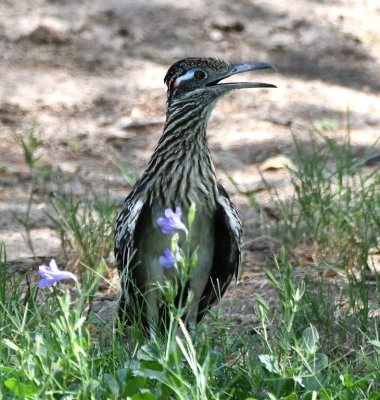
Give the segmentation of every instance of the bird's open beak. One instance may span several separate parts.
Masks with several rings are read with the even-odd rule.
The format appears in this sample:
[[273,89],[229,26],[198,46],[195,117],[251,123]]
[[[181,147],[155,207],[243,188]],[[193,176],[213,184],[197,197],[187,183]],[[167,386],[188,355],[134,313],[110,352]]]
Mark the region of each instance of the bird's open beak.
[[220,75],[211,81],[206,84],[206,87],[216,87],[220,89],[224,89],[228,90],[246,88],[276,88],[277,86],[268,83],[254,82],[240,82],[218,83],[222,80],[234,75],[245,72],[264,69],[270,69],[277,70],[274,66],[268,63],[258,62],[249,62],[245,63],[237,64],[232,64],[226,73]]

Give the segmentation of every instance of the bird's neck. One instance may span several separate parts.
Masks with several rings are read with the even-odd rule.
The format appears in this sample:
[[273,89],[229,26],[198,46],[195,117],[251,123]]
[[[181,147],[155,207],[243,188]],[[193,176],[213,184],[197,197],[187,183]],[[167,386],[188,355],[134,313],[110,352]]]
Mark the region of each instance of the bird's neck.
[[150,192],[152,201],[159,200],[164,207],[180,206],[186,208],[193,202],[211,208],[215,206],[217,191],[217,183],[215,171],[207,141],[206,130],[208,121],[211,111],[194,104],[185,106],[169,108],[163,134],[149,163],[146,174],[154,178],[151,182]]

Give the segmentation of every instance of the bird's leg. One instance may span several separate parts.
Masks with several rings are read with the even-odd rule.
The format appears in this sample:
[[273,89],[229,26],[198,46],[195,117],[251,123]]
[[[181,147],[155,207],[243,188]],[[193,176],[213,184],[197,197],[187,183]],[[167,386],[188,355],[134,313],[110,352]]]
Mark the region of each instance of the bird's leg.
[[187,318],[187,325],[189,332],[191,336],[195,336],[196,330],[197,319],[198,311],[198,303],[196,304],[194,304],[191,308]]
[[191,292],[191,301],[189,310],[186,318],[187,326],[191,334],[194,335],[196,331],[196,326],[198,317],[199,305],[200,302],[209,279],[212,266],[212,256],[214,248],[214,244],[213,237],[209,234],[202,238],[202,245],[198,249],[197,256],[198,254],[198,264],[193,272],[190,280],[189,289]]
[[149,332],[151,340],[155,341],[156,337],[156,334],[158,327],[159,311],[157,301],[157,297],[154,289],[150,289],[146,294],[147,319],[147,321],[149,328]]
[[192,338],[196,338],[196,331],[197,315],[198,309],[197,307],[195,311],[191,310],[187,315],[183,323],[179,325],[176,332],[176,336],[181,339],[184,339],[185,335],[185,331],[186,329]]

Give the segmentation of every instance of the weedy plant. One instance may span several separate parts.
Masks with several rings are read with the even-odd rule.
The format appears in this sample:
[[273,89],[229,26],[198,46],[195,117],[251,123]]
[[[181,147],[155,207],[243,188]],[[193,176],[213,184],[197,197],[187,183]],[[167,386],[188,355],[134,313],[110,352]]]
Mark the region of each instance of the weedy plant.
[[[365,158],[361,160],[355,159],[348,135],[343,145],[339,146],[332,140],[322,136],[324,144],[317,151],[314,146],[309,152],[301,141],[295,140],[297,159],[297,164],[302,167],[292,172],[296,198],[303,219],[316,245],[315,256],[317,264],[325,264],[351,272],[357,271],[367,264],[369,249],[377,244],[377,238],[380,231],[380,194],[378,190],[380,180],[380,176],[377,171],[365,175],[362,171]],[[333,156],[333,166],[328,165]]]
[[294,136],[296,169],[290,171],[292,182],[295,190],[293,199],[289,201],[280,200],[280,196],[273,190],[274,207],[278,215],[278,220],[274,227],[274,232],[285,241],[289,251],[299,244],[301,240],[309,239],[314,245],[314,256],[315,264],[341,271],[355,273],[367,265],[369,252],[371,248],[378,246],[377,240],[380,230],[380,193],[378,189],[380,182],[380,175],[377,170],[367,173],[363,172],[366,155],[359,159],[355,158],[348,133],[344,142],[340,145],[322,134],[310,134],[310,141],[306,144]]
[[[86,267],[96,270],[113,253],[113,227],[117,212],[117,204],[110,198],[106,187],[100,192],[95,191],[90,184],[86,189],[87,196],[80,197],[63,189],[63,183],[61,174],[57,173],[49,165],[42,163],[37,153],[43,145],[42,141],[37,137],[34,126],[27,135],[15,134],[16,141],[20,144],[24,157],[25,164],[29,167],[31,178],[31,187],[26,212],[22,217],[14,213],[14,218],[23,225],[27,243],[33,255],[36,256],[34,248],[30,222],[32,206],[35,200],[36,192],[45,195],[44,183],[53,179],[56,185],[54,196],[49,196],[48,202],[49,206],[47,213],[55,228],[60,233],[62,250],[70,268],[82,270]],[[124,177],[127,177],[127,169],[118,163]]]
[[40,162],[40,157],[36,154],[43,144],[37,137],[35,133],[35,126],[33,126],[27,134],[14,133],[14,137],[16,141],[21,147],[25,163],[29,169],[31,186],[27,207],[25,214],[21,216],[16,213],[13,213],[13,217],[23,226],[25,234],[25,238],[29,248],[34,256],[35,256],[33,241],[31,237],[31,223],[30,225],[31,208],[33,203],[36,190],[37,187],[49,178],[51,171],[50,167]]
[[94,191],[90,191],[89,198],[85,199],[72,195],[59,195],[51,200],[52,210],[48,214],[55,226],[61,237],[62,248],[65,253],[66,258],[74,269],[83,269],[85,266],[90,268],[96,270],[101,262],[109,257],[113,250],[113,227],[116,216],[117,210],[115,203],[110,200],[107,194],[103,195],[98,195]]
[[[342,382],[347,383],[346,392],[335,398],[349,398],[354,395],[349,388],[362,389],[371,382],[379,381],[377,349],[373,344],[378,337],[380,282],[376,271],[370,272],[368,267],[371,262],[370,253],[377,248],[380,229],[379,222],[380,211],[379,207],[380,195],[379,189],[380,177],[378,170],[366,171],[364,167],[367,154],[359,159],[355,158],[350,141],[349,131],[343,143],[338,145],[334,140],[327,138],[319,128],[319,133],[311,135],[310,141],[306,144],[294,136],[296,169],[289,171],[294,188],[294,197],[290,200],[284,200],[272,189],[274,208],[279,216],[271,226],[271,230],[279,240],[283,242],[295,262],[302,256],[302,251],[297,251],[297,247],[306,243],[312,250],[313,270],[320,272],[320,280],[315,273],[304,294],[302,312],[297,314],[302,317],[303,323],[313,323],[322,334],[319,341],[325,346],[329,358],[353,360],[352,365],[368,373],[368,377],[358,380],[358,385],[350,385],[355,379],[350,372],[340,375]],[[325,274],[329,270],[337,274],[339,284],[335,285]],[[367,396],[362,392],[363,399]]]
[[28,134],[24,135],[15,133],[14,136],[17,142],[19,143],[23,153],[24,159],[26,164],[29,168],[32,174],[36,169],[44,168],[39,164],[39,158],[36,154],[37,150],[42,146],[42,142],[38,139],[35,133],[35,125],[30,130]]
[[[364,171],[366,155],[359,159],[355,158],[348,133],[344,142],[340,145],[322,134],[312,135],[308,145],[294,137],[296,169],[290,171],[295,196],[289,201],[284,201],[273,191],[274,206],[279,215],[273,227],[273,232],[285,245],[289,254],[295,255],[300,244],[307,243],[312,251],[313,266],[322,271],[332,270],[339,275],[348,278],[351,282],[347,288],[350,307],[362,310],[363,326],[368,325],[369,296],[375,298],[379,291],[379,280],[377,275],[368,273],[372,262],[370,255],[375,249],[379,249],[380,215],[380,175],[378,170]],[[372,279],[372,286],[367,284],[368,278]]]
[[[95,318],[90,310],[95,291],[105,269],[104,259],[112,250],[112,230],[116,211],[112,201],[91,193],[90,202],[58,191],[50,215],[61,233],[63,244],[69,255],[67,265],[81,264],[76,283],[70,286],[62,284],[58,278],[73,277],[54,264],[41,269],[43,282],[23,285],[23,277],[8,270],[5,245],[0,242],[0,399],[121,399],[144,400],[159,399],[227,400],[280,399],[286,400],[333,399],[340,400],[363,399],[380,400],[380,345],[378,303],[371,301],[365,266],[369,249],[376,245],[379,217],[378,176],[360,174],[360,162],[353,161],[349,141],[341,148],[326,139],[325,147],[308,148],[297,141],[298,169],[292,173],[296,193],[293,204],[278,201],[276,211],[285,213],[277,222],[278,239],[286,244],[266,274],[279,297],[279,308],[273,309],[259,296],[256,302],[257,324],[249,334],[217,309],[210,312],[205,322],[198,326],[196,332],[189,332],[182,322],[188,303],[174,304],[175,280],[157,287],[162,301],[168,304],[169,330],[149,338],[137,323],[125,337],[122,324],[111,325]],[[312,238],[316,245],[316,265],[343,271],[360,269],[361,275],[351,274],[352,278],[347,284],[347,308],[342,311],[342,299],[327,295],[325,281],[297,282],[293,268],[287,260],[298,241]],[[178,237],[174,231],[170,248],[162,251],[161,268],[173,268],[179,279],[187,279],[197,263],[196,256],[178,248]],[[190,230],[193,216],[189,215],[185,229]],[[379,291],[379,280],[372,280],[375,290]],[[291,228],[294,236],[285,234]]]
[[257,300],[256,312],[260,322],[258,332],[264,354],[259,354],[258,357],[265,370],[268,374],[267,379],[274,395],[279,396],[285,387],[294,392],[301,387],[307,392],[314,393],[323,392],[326,379],[325,371],[329,365],[328,357],[320,351],[319,334],[315,326],[311,324],[304,329],[301,318],[306,287],[304,281],[298,284],[294,282],[291,264],[286,263],[286,257],[285,248],[281,249],[280,259],[275,258],[277,278],[271,271],[267,270],[267,276],[274,286],[279,297],[281,322],[276,333],[276,342],[271,339],[273,332],[268,332],[268,327],[273,327],[273,322],[269,324],[268,316],[272,316],[272,312],[262,297]]
[[[91,301],[102,271],[94,277],[92,270],[88,270],[88,278],[82,274],[74,291],[59,283],[60,279],[73,278],[72,274],[61,271],[54,265],[40,267],[42,293],[36,285],[30,288],[25,300],[20,302],[20,288],[5,268],[6,256],[3,250],[1,263],[6,285],[6,294],[1,300],[2,344],[0,351],[0,380],[5,398],[40,399],[74,396],[79,399],[202,399],[308,399],[314,398],[333,399],[370,398],[378,389],[376,378],[380,356],[378,336],[364,338],[367,348],[353,354],[358,358],[352,364],[345,359],[352,357],[352,353],[334,360],[327,356],[316,327],[305,320],[305,298],[308,288],[306,284],[295,282],[291,265],[287,262],[284,248],[279,259],[275,258],[276,271],[266,273],[279,295],[280,308],[277,312],[269,307],[263,299],[258,298],[256,312],[260,323],[253,335],[240,334],[226,341],[226,323],[200,325],[196,335],[188,332],[182,321],[186,308],[175,305],[171,282],[157,288],[163,294],[162,301],[167,302],[171,323],[168,331],[148,338],[139,326],[134,327],[134,336],[123,337],[116,327],[104,325],[103,329],[109,331],[106,340],[100,341],[92,336],[92,319],[87,306]],[[180,267],[190,271],[194,256],[181,253],[181,262],[173,257],[171,268],[177,268],[180,279],[187,279]],[[170,250],[173,256],[177,252],[176,233]],[[362,368],[366,369],[366,373],[356,376]],[[181,337],[176,334],[178,326],[182,333]],[[162,261],[162,268],[169,267]]]

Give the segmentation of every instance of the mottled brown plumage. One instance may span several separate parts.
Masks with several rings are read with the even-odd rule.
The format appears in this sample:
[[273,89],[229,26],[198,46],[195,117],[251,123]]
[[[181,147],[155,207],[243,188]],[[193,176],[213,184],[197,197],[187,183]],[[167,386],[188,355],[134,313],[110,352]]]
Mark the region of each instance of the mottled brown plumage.
[[[240,260],[242,227],[236,208],[231,202],[226,192],[217,182],[215,171],[207,142],[206,129],[209,117],[219,98],[233,89],[264,87],[274,87],[274,85],[259,83],[218,83],[225,78],[234,74],[259,69],[272,68],[271,64],[259,63],[229,64],[222,60],[211,58],[189,58],[177,62],[170,67],[164,80],[168,88],[167,99],[168,105],[164,131],[145,171],[125,201],[116,223],[115,246],[116,262],[122,278],[122,295],[119,313],[126,322],[141,321],[144,326],[154,331],[162,318],[165,306],[158,303],[154,288],[157,283],[163,284],[166,278],[173,279],[172,272],[159,264],[159,257],[165,247],[170,247],[170,236],[162,234],[157,225],[157,219],[162,216],[167,208],[181,207],[183,214],[187,214],[192,203],[196,204],[196,217],[193,225],[190,252],[197,249],[198,265],[192,278],[186,284],[186,291],[192,291],[193,301],[186,320],[192,329],[217,298],[215,286],[222,295],[233,277],[237,275]],[[181,248],[186,245],[184,235],[180,234],[179,244]]]

